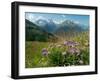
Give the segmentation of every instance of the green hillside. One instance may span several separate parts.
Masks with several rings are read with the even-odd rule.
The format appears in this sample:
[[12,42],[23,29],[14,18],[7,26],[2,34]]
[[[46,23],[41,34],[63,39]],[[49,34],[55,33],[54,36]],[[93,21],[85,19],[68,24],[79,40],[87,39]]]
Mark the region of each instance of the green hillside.
[[56,39],[55,40],[57,39],[57,37],[56,37],[51,33],[49,33],[44,30],[40,27],[30,21],[26,19],[25,19],[26,33],[26,41],[39,41],[44,42],[52,40]]

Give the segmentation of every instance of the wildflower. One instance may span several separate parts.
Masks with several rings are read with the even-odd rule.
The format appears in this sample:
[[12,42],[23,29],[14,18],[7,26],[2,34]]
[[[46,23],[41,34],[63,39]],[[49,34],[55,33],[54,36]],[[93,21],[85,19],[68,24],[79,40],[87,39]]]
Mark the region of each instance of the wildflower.
[[71,66],[75,66],[73,63]]
[[86,39],[84,45],[87,46],[89,46],[89,41],[87,40]]
[[87,42],[86,41],[85,46],[89,46],[89,43]]
[[82,49],[80,50],[85,50],[87,48],[84,46],[80,48]]
[[64,66],[65,67],[66,67],[65,63]]
[[70,41],[66,41],[65,40],[64,45],[74,47],[80,44],[77,42]]
[[81,64],[83,64],[83,61],[81,60],[78,62]]
[[68,40],[67,45],[73,47],[79,45],[77,42],[69,41]]
[[68,51],[69,53],[74,54],[76,49],[77,48],[70,48]]
[[43,48],[42,51],[42,55],[47,56],[48,54],[48,50],[45,48]]
[[57,45],[58,48],[62,47],[60,46],[62,45]]
[[62,52],[62,55],[66,55],[66,52]]
[[66,42],[65,40],[64,45],[67,45],[67,41]]
[[78,46],[80,44],[77,42],[75,42],[75,46]]
[[50,54],[50,51],[48,51],[48,54]]
[[68,52],[72,54],[76,54],[74,53],[79,54],[80,52],[80,50],[76,48],[73,47],[69,49]]
[[78,48],[76,51],[77,55],[80,55],[80,50]]

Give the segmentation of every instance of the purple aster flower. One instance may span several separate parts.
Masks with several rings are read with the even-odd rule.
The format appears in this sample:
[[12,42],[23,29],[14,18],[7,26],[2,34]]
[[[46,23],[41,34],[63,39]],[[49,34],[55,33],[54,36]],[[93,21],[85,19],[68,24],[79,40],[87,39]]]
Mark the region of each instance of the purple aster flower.
[[78,43],[77,42],[69,41],[67,43],[68,46],[72,46],[73,47],[78,45]]
[[71,41],[66,41],[65,40],[64,45],[73,47],[79,45],[79,43]]
[[64,45],[67,45],[67,41],[64,41]]
[[80,44],[77,42],[75,42],[75,46],[78,46]]
[[76,48],[73,47],[69,49],[68,52],[72,54],[76,54],[74,53],[79,54],[80,54],[80,50]]
[[76,49],[74,48],[70,48],[68,51],[69,53],[74,54]]
[[48,50],[45,48],[43,48],[42,51],[42,55],[47,56],[48,54]]

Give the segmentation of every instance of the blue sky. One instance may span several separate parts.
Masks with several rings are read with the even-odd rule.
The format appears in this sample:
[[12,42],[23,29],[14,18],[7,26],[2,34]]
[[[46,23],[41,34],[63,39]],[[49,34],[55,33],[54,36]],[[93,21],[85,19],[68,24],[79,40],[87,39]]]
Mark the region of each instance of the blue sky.
[[76,14],[78,15],[70,14],[63,14],[49,13],[42,13],[30,12],[26,12],[25,14],[25,18],[33,22],[34,22],[39,19],[44,19],[48,20],[51,19],[55,22],[57,23],[61,22],[65,20],[71,20],[77,23],[82,24],[88,26],[89,26],[89,15],[80,15]]

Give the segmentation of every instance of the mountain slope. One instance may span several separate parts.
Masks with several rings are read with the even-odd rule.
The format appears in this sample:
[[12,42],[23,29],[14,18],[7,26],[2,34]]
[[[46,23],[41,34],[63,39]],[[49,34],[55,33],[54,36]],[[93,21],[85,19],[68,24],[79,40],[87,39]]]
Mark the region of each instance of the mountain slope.
[[52,19],[47,19],[49,20],[45,19],[38,19],[36,22],[37,25],[41,27],[46,31],[50,33],[53,33],[56,29],[56,23],[54,23]]
[[76,32],[87,31],[88,29],[88,27],[79,23],[75,23],[74,21],[69,20],[65,20],[62,22],[56,23],[51,19],[38,19],[36,22],[36,24],[42,28],[46,31],[52,33],[60,31],[58,32],[62,31],[67,32],[75,31]]
[[26,41],[47,41],[51,39],[51,40],[55,38],[56,37],[52,34],[47,32],[42,28],[38,26],[30,21],[26,19],[25,19],[26,33]]
[[73,31],[77,31],[78,32],[83,31],[83,29],[80,25],[73,22],[74,21],[67,20],[63,22],[59,25],[61,26],[55,31],[62,31],[66,32]]
[[75,23],[74,21],[67,20],[63,21],[62,23],[60,23],[58,28],[55,32],[56,35],[63,37],[70,36],[74,36],[80,34],[80,32],[88,31],[88,28],[83,25]]

